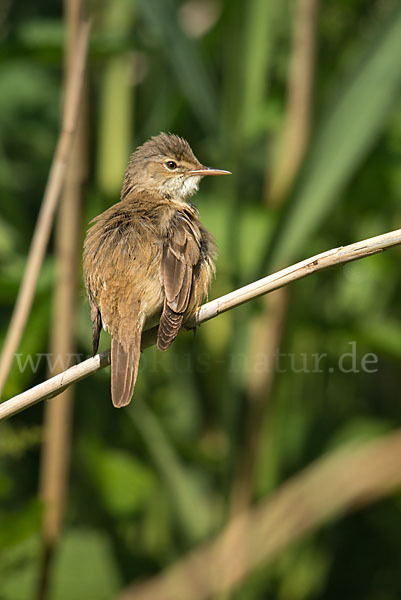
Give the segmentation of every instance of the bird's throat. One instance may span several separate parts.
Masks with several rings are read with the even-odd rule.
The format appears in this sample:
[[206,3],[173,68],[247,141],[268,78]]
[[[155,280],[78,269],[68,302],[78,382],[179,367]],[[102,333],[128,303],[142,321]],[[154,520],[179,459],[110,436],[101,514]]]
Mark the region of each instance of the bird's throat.
[[160,186],[159,191],[163,196],[173,200],[174,201],[180,203],[186,203],[186,201],[198,191],[201,177],[196,175],[188,177],[178,177],[170,178],[167,180]]

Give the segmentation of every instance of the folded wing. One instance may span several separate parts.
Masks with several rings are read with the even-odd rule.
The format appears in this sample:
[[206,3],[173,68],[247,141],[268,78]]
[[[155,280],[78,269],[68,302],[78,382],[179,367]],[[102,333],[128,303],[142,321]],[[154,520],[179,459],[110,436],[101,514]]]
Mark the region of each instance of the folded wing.
[[193,283],[193,271],[200,259],[201,236],[198,228],[185,213],[180,213],[173,221],[163,249],[161,270],[162,282],[165,293],[165,299],[158,332],[158,347],[162,350],[166,350],[177,336],[190,300]]

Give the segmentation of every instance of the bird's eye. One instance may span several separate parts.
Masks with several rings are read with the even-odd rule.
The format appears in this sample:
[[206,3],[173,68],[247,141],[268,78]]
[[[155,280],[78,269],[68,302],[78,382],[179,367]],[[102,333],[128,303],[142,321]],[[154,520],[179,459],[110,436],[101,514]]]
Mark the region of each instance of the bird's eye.
[[173,170],[177,169],[178,164],[174,161],[170,160],[166,162],[166,165],[169,170]]

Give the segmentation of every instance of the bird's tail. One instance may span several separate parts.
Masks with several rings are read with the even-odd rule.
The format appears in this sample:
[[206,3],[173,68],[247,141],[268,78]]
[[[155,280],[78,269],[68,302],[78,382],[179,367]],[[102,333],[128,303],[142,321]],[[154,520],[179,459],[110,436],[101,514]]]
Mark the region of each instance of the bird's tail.
[[125,347],[117,340],[112,337],[111,356],[112,375],[111,382],[111,392],[113,405],[116,407],[123,407],[130,403],[133,393],[138,371],[138,367],[140,355],[141,337],[140,331],[131,344]]

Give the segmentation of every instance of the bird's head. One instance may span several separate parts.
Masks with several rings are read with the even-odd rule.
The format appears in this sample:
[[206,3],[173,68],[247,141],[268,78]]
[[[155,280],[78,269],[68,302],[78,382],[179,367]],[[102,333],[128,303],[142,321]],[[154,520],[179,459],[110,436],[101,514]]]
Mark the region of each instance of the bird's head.
[[149,192],[159,193],[165,197],[180,202],[185,202],[197,191],[201,178],[208,175],[225,175],[231,173],[228,171],[206,167],[199,162],[187,141],[177,135],[161,133],[157,136],[153,137],[138,148],[131,156],[125,175],[122,193],[122,198],[126,197],[131,191],[138,191],[145,190]]

